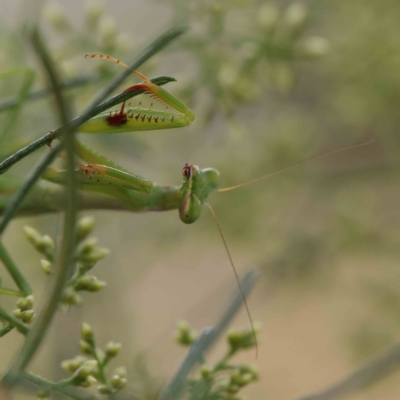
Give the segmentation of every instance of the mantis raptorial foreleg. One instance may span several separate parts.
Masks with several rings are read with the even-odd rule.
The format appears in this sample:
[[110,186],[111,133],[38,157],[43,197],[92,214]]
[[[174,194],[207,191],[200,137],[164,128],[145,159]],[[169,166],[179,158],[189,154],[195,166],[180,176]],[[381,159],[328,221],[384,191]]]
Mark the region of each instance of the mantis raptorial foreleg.
[[124,103],[118,111],[102,113],[83,124],[79,130],[84,133],[112,133],[136,131],[155,130],[184,127],[190,125],[194,119],[194,113],[187,106],[174,96],[161,87],[154,84],[146,77],[137,71],[131,69],[119,60],[108,55],[87,53],[84,57],[101,58],[114,62],[123,67],[130,70],[144,81],[127,88],[125,91],[137,89],[141,89],[156,101],[167,109],[160,111],[150,109],[125,107]]

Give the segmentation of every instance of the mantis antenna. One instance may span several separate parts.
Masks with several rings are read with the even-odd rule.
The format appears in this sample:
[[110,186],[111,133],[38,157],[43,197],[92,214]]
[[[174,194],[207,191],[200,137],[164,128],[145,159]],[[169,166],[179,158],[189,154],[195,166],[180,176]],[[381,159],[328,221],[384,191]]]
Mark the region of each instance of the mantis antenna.
[[221,238],[225,248],[227,254],[232,268],[237,282],[238,287],[242,296],[243,300],[246,310],[251,326],[252,332],[254,339],[256,355],[256,360],[258,357],[258,343],[253,321],[251,315],[245,295],[241,286],[239,277],[232,258],[220,225],[215,213],[212,207],[206,201],[205,205],[209,208],[215,222]]
[[366,146],[376,141],[373,139],[369,141],[359,144],[351,145],[327,151],[310,157],[295,163],[289,166],[260,177],[240,184],[231,187],[223,188],[216,191],[220,192],[224,192],[236,189],[259,181],[281,173],[291,169],[308,161],[322,157],[331,154],[347,150],[361,147]]
[[109,55],[97,53],[87,53],[86,52],[85,57],[105,59],[113,62],[131,71],[146,82],[147,83],[151,82],[150,81],[149,79],[139,72],[131,68],[127,65],[118,59]]

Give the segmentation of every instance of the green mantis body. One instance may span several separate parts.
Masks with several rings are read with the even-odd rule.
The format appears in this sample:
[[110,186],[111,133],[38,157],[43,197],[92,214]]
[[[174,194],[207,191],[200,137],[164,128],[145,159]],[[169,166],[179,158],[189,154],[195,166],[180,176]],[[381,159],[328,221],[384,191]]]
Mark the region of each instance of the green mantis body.
[[[76,151],[80,158],[89,164],[85,165],[79,164],[76,172],[78,181],[83,190],[109,195],[121,201],[133,211],[163,211],[177,209],[182,222],[189,224],[194,222],[199,218],[203,205],[208,205],[215,220],[241,291],[249,319],[253,326],[251,316],[231,257],[220,227],[213,210],[207,203],[207,198],[212,192],[217,191],[220,181],[220,174],[216,169],[210,168],[203,169],[191,164],[185,164],[182,170],[183,181],[180,186],[162,186],[129,173],[122,168],[78,142],[76,142]],[[174,128],[190,125],[194,119],[194,113],[177,99],[162,88],[155,85],[142,75],[133,71],[145,81],[131,87],[125,91],[137,88],[143,89],[156,100],[166,106],[166,111],[155,111],[151,109],[133,108],[125,108],[124,103],[119,111],[108,113],[103,113],[90,120],[81,126],[80,131],[87,133],[111,133],[157,129]],[[360,146],[356,145],[327,152],[314,156],[288,167],[237,186],[218,190],[225,191],[243,186],[282,172],[308,160],[341,150]],[[56,183],[63,183],[65,179],[63,173],[48,168],[44,178]],[[106,55],[90,54],[91,58],[104,58],[115,62],[125,67],[130,68],[118,60]],[[254,339],[257,344],[255,332],[253,327]]]
[[[196,166],[186,164],[182,170],[183,182],[180,187],[163,186],[157,185],[143,178],[130,174],[119,166],[76,141],[76,151],[78,155],[87,165],[78,164],[77,178],[83,190],[93,191],[113,196],[127,204],[135,211],[178,209],[181,220],[186,223],[194,223],[200,215],[202,206],[211,192],[217,189],[219,182],[219,172],[212,168],[202,169]],[[179,100],[162,88],[154,84],[147,78],[136,71],[132,71],[145,81],[130,87],[125,90],[142,89],[162,105],[166,107],[166,111],[157,111],[152,109],[136,108],[126,108],[124,103],[119,111],[102,113],[83,124],[79,130],[84,133],[112,133],[160,129],[175,128],[190,125],[194,119],[194,113]],[[63,174],[49,168],[43,178],[59,184],[64,181]],[[86,54],[92,58],[102,58],[107,59],[129,69],[124,63],[112,57],[101,54]]]

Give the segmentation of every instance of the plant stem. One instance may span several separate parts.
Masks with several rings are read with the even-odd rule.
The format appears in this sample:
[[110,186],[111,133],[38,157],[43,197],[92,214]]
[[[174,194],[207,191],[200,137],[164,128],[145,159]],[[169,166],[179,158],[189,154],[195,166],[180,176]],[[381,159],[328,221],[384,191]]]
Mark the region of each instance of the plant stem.
[[[32,290],[29,284],[24,277],[18,268],[14,263],[1,241],[0,242],[0,258],[9,273],[16,284],[20,290],[22,296],[26,297],[32,293]],[[6,293],[8,294],[17,295],[16,293]],[[3,291],[8,289],[0,289]]]
[[1,306],[0,309],[0,316],[2,319],[7,321],[11,325],[16,327],[19,332],[25,335],[29,334],[30,329],[22,322],[18,319],[12,315],[8,314]]
[[[62,89],[68,89],[82,86],[90,84],[96,82],[97,78],[90,76],[79,76],[68,81],[62,84]],[[16,97],[11,97],[6,99],[0,103],[0,112],[1,112],[14,107],[19,104],[19,99]],[[35,100],[53,93],[47,88],[46,89],[42,89],[29,93],[26,97],[25,101]]]
[[62,243],[58,262],[55,269],[57,272],[53,287],[42,311],[38,316],[35,324],[29,335],[28,335],[20,352],[7,375],[6,379],[13,375],[17,375],[23,371],[32,359],[43,340],[44,336],[57,309],[62,296],[65,284],[70,274],[70,270],[73,265],[72,261],[75,242],[75,224],[77,209],[75,198],[74,150],[74,143],[73,130],[68,123],[68,109],[63,97],[57,74],[54,65],[36,27],[32,32],[32,43],[46,71],[54,92],[60,120],[64,127],[66,134],[64,138],[64,142],[66,151],[67,167],[66,189],[65,198],[66,208]]
[[73,393],[64,387],[70,383],[68,379],[57,382],[53,382],[33,374],[28,372],[24,372],[18,377],[13,378],[17,380],[21,378],[29,381],[34,383],[42,388],[52,390],[60,393],[72,399],[77,400],[85,400],[84,398]]
[[6,335],[8,333],[14,329],[14,326],[10,324],[5,325],[1,330],[0,328],[0,337],[2,337]]

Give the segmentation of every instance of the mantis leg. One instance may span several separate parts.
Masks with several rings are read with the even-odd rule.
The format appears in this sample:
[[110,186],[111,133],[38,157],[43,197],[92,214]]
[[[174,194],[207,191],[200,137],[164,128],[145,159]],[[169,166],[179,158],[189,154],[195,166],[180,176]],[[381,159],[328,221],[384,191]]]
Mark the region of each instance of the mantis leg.
[[[108,160],[104,157],[90,149],[78,141],[75,141],[76,154],[84,161],[89,162],[89,164],[83,164],[77,163],[78,170],[76,170],[78,182],[84,185],[100,185],[107,186],[111,194],[114,188],[119,188],[137,191],[147,193],[151,191],[154,184],[150,181],[135,175],[131,174],[116,164]],[[65,173],[57,171],[49,167],[44,174],[43,178],[55,183],[65,183]]]

